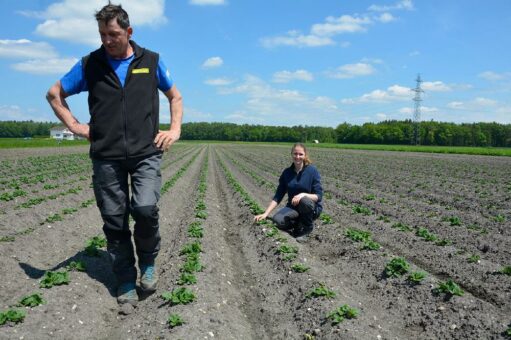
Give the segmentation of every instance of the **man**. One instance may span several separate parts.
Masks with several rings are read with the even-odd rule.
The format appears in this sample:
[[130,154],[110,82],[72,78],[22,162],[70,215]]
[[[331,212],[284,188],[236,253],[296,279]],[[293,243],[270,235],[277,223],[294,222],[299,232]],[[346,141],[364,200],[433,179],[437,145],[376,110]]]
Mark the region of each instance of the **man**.
[[[90,151],[93,167],[93,186],[96,199],[104,224],[103,229],[107,239],[107,249],[112,260],[113,270],[118,280],[117,299],[120,304],[129,303],[135,306],[138,300],[136,289],[137,271],[135,267],[135,258],[128,221],[130,213],[135,221],[134,238],[141,277],[140,286],[143,291],[152,292],[156,291],[157,275],[155,268],[155,259],[160,248],[160,241],[157,203],[159,199],[161,180],[160,168],[162,153],[180,138],[182,115],[182,98],[158,54],[138,46],[131,38],[133,32],[127,12],[119,5],[108,4],[95,14],[103,46],[82,59],[47,92],[47,100],[57,116],[72,132],[89,140],[91,144]],[[81,124],[71,112],[64,98],[83,91],[88,91],[88,102],[91,118],[89,124]],[[159,88],[169,100],[171,115],[171,126],[169,131],[159,131]],[[130,178],[132,196],[130,201],[128,178]]]

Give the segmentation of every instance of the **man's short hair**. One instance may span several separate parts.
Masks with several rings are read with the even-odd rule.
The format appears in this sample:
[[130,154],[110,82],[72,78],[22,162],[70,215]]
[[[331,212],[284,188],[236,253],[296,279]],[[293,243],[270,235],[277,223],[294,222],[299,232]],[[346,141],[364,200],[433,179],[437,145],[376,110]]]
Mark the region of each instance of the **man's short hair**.
[[95,17],[98,23],[101,22],[108,24],[112,19],[116,19],[120,27],[126,30],[130,25],[128,13],[123,9],[121,5],[112,5],[109,0],[109,4],[105,6],[99,11],[96,12]]

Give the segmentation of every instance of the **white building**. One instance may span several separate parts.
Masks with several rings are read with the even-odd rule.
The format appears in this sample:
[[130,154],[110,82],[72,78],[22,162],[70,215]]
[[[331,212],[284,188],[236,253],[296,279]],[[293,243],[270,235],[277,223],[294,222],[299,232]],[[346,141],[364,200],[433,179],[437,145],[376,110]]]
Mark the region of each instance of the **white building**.
[[51,138],[63,140],[75,140],[75,136],[74,135],[68,128],[63,125],[59,125],[59,126],[52,127],[50,130],[50,134]]

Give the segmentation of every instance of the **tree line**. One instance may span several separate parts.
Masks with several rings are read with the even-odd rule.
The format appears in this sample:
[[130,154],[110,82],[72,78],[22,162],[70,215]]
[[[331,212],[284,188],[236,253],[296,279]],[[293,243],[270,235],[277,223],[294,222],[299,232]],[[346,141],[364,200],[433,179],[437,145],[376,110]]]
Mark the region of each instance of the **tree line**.
[[[414,125],[411,120],[397,121],[391,120],[374,123],[366,123],[362,125],[354,125],[347,123],[339,124],[336,128],[312,126],[272,126],[225,123],[211,123],[201,122],[183,123],[181,139],[186,140],[252,141],[257,142],[310,142],[317,140],[322,143],[375,144],[411,144],[414,136]],[[482,122],[457,124],[445,122],[425,121],[419,124],[419,139],[421,145],[456,146],[478,146],[511,147],[511,124],[487,123]],[[0,121],[0,137],[26,137],[49,136],[51,128],[61,124],[52,122],[14,121]],[[167,129],[168,125],[162,124],[160,129]]]

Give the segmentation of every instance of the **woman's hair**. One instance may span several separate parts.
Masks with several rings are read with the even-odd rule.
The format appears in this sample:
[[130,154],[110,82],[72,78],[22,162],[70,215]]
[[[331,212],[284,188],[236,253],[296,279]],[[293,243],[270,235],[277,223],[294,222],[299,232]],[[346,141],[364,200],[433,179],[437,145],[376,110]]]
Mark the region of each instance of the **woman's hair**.
[[304,151],[305,154],[303,163],[305,164],[303,165],[308,165],[312,164],[312,162],[308,155],[308,153],[307,149],[303,143],[295,143],[292,148],[291,152],[293,153],[294,149],[297,147],[301,147]]

